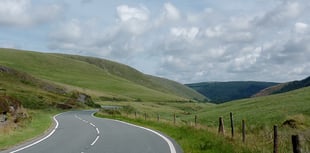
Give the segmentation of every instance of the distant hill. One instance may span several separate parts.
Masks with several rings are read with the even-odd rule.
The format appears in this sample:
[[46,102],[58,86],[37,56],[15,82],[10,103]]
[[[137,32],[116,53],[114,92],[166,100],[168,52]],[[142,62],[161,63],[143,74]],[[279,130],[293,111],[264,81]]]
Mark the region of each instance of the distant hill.
[[74,55],[70,55],[58,54],[61,56],[67,57],[89,63],[99,67],[114,75],[125,79],[137,84],[166,93],[166,92],[174,94],[183,97],[200,101],[205,101],[207,98],[200,94],[194,90],[184,85],[174,81],[167,79],[154,76],[145,74],[129,66],[119,63],[104,59],[97,58],[91,57],[87,57]]
[[262,90],[254,95],[253,97],[265,96],[268,95],[280,93],[283,93],[298,89],[310,86],[310,77],[308,77],[304,79],[299,81],[294,81],[280,84],[273,86],[267,88]]
[[211,102],[216,103],[223,103],[229,101],[245,98],[248,98],[265,88],[276,85],[279,83],[269,82],[264,82],[244,81],[246,82],[238,81],[234,81],[232,82],[208,82],[189,84],[185,84],[189,87],[190,87],[195,90],[207,97],[210,98]]
[[28,73],[34,77],[66,87],[75,89],[84,90],[90,94],[104,100],[108,99],[112,100],[133,101],[186,101],[195,99],[201,101],[205,99],[205,97],[197,92],[179,83],[169,80],[152,76],[146,75],[126,65],[107,60],[96,58],[70,55],[43,53],[28,51],[23,51],[11,49],[0,49],[0,65],[15,69],[15,70]]

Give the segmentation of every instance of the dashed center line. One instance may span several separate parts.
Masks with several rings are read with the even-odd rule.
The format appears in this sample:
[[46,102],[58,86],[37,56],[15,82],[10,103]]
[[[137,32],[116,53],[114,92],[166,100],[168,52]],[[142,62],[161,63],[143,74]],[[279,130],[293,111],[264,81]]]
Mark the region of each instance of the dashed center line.
[[93,123],[90,123],[91,126],[96,127]]
[[98,135],[94,141],[92,142],[91,146],[92,146],[96,143],[100,136]]
[[88,121],[83,119],[76,115],[75,114],[75,118],[76,118],[84,122],[85,123],[90,125],[95,128],[96,132],[97,132],[97,136],[94,141],[90,144],[92,146],[97,142],[100,137],[99,133],[100,135],[100,131],[99,130],[96,126],[96,125]]
[[96,129],[98,136],[100,133],[99,129],[97,127]]

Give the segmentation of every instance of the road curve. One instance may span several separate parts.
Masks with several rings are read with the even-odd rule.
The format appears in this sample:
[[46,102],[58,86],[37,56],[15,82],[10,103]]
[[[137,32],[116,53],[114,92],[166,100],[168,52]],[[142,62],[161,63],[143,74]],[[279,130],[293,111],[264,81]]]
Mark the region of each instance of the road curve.
[[172,140],[160,133],[149,129],[124,122],[108,119],[97,118],[92,115],[96,111],[72,111],[59,114],[54,117],[55,125],[54,129],[49,133],[40,139],[28,144],[21,145],[20,147],[0,152],[1,153],[182,153],[181,148]]

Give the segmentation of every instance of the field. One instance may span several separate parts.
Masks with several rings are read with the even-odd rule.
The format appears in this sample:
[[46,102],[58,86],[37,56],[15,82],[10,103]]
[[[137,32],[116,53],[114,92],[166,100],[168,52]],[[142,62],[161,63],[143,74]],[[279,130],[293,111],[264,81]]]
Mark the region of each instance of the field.
[[[302,146],[304,151],[309,151],[310,125],[310,107],[309,103],[310,97],[310,88],[309,87],[287,93],[251,99],[246,99],[218,105],[207,103],[195,103],[137,102],[97,101],[102,105],[117,106],[121,106],[121,110],[108,111],[111,115],[103,113],[104,117],[115,118],[156,129],[163,132],[172,137],[180,144],[186,153],[197,153],[212,152],[217,153],[234,152],[238,153],[257,152],[271,152],[273,144],[273,125],[278,125],[279,129],[279,152],[291,152],[290,136],[293,134],[298,134],[302,136]],[[49,114],[39,110],[30,110],[30,113],[33,117],[33,121],[24,123],[24,125],[17,129],[9,132],[2,130],[0,142],[0,148],[4,148],[28,139],[40,134],[50,126],[51,122],[51,116],[56,113],[53,108]],[[218,116],[223,116],[225,123],[225,136],[217,134],[218,120]],[[233,111],[235,124],[235,136],[232,141],[230,134],[229,113]],[[241,127],[240,123],[243,118],[246,122],[246,142],[242,144],[241,137]],[[296,128],[291,128],[288,126],[281,126],[284,122],[291,119],[295,121]],[[196,127],[194,122],[195,114],[198,118]],[[174,114],[176,114],[176,122],[174,125]],[[156,120],[159,114],[159,121]],[[34,92],[31,88],[29,92]],[[145,121],[145,113],[147,116]]]
[[[302,147],[305,152],[310,150],[310,100],[310,87],[286,93],[269,96],[250,99],[245,99],[218,105],[213,104],[193,103],[151,103],[125,102],[121,103],[109,102],[101,102],[102,105],[122,106],[122,109],[118,110],[110,111],[103,113],[113,118],[118,118],[120,112],[122,115],[121,119],[150,126],[163,131],[166,131],[168,135],[175,136],[174,138],[181,143],[185,152],[195,152],[192,145],[187,144],[194,144],[198,145],[210,140],[202,140],[198,142],[190,136],[192,133],[186,133],[192,130],[201,130],[207,133],[213,133],[212,139],[223,142],[226,145],[231,144],[235,145],[234,152],[271,152],[273,144],[273,126],[277,124],[279,131],[279,152],[289,152],[292,150],[291,139],[291,135],[298,134],[302,137]],[[218,121],[220,116],[224,117],[225,132],[224,140],[217,135]],[[231,140],[230,131],[230,126],[229,113],[233,111],[235,124],[235,135],[234,140]],[[174,114],[176,114],[176,126],[184,130],[184,128],[188,130],[187,132],[183,131],[181,135],[176,134],[168,129],[174,128]],[[241,131],[241,122],[243,119],[246,123],[246,142],[242,144]],[[198,124],[195,128],[194,123],[195,114],[198,118]],[[202,150],[198,146],[196,152],[208,152],[211,150]],[[289,125],[282,124],[289,120],[293,121]],[[208,139],[204,136],[195,136],[200,139]],[[157,120],[158,115],[160,117],[159,122]],[[151,123],[156,124],[153,127]],[[212,148],[217,146],[208,146]],[[147,122],[145,121],[145,113]],[[135,111],[137,115],[135,117]],[[158,124],[162,124],[158,127]]]
[[[271,152],[273,144],[273,126],[277,124],[279,131],[279,152],[291,152],[292,148],[290,140],[291,135],[296,134],[301,135],[302,150],[310,153],[310,87],[304,88],[286,93],[248,99],[244,99],[221,104],[202,103],[194,102],[200,95],[191,95],[191,91],[186,88],[175,90],[181,86],[173,82],[152,76],[146,77],[126,66],[115,63],[106,67],[102,60],[96,59],[94,63],[89,62],[90,58],[79,57],[75,56],[71,57],[55,54],[48,54],[0,49],[0,66],[13,68],[12,73],[8,73],[0,69],[0,96],[4,94],[17,98],[29,112],[32,119],[21,122],[18,126],[6,127],[2,126],[0,133],[0,148],[3,149],[33,137],[39,135],[51,125],[51,116],[60,111],[55,108],[57,104],[67,103],[70,98],[70,92],[76,90],[91,95],[96,102],[103,106],[120,106],[119,109],[106,110],[102,109],[97,115],[100,116],[119,119],[159,130],[174,138],[182,147],[186,153],[194,153],[213,152],[217,153],[232,152]],[[219,117],[224,117],[225,132],[224,136],[217,133]],[[230,133],[230,112],[234,114],[235,136],[232,140]],[[246,122],[246,142],[242,143],[241,130],[241,120]],[[77,104],[75,108],[88,108]],[[59,93],[63,88],[69,92]],[[188,96],[179,97],[183,93]],[[195,115],[198,119],[195,124]]]

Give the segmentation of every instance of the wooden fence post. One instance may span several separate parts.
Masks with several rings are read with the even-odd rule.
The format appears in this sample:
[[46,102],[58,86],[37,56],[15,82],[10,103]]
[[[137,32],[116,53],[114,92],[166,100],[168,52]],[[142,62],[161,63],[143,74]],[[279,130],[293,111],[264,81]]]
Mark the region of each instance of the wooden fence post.
[[293,149],[293,153],[301,153],[301,147],[299,137],[298,135],[292,135],[292,139]]
[[146,121],[147,117],[147,114],[146,113],[144,115]]
[[137,117],[137,112],[133,113],[135,114],[135,120]]
[[233,114],[234,113],[230,112],[230,120],[231,126],[231,130],[232,140],[234,137],[234,127]]
[[176,114],[174,112],[174,126],[176,123]]
[[195,115],[195,128],[197,125],[197,115]]
[[160,115],[158,114],[157,114],[157,119],[158,123],[160,119]]
[[245,120],[242,120],[242,142],[245,143],[246,135],[246,129]]
[[274,148],[273,146],[274,150],[273,148],[273,153],[278,153],[278,129],[276,125],[274,125]]
[[225,132],[224,131],[224,125],[223,118],[221,117],[219,117],[219,127],[218,132],[219,134],[223,134],[223,136]]

